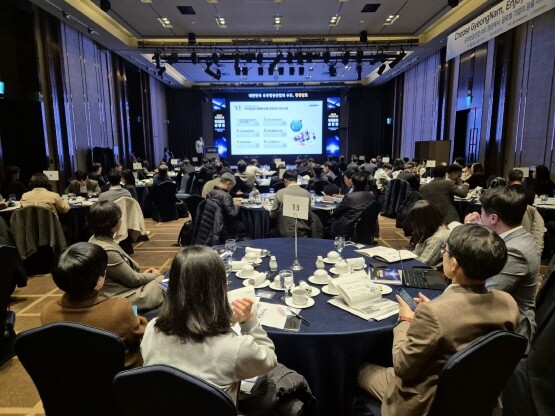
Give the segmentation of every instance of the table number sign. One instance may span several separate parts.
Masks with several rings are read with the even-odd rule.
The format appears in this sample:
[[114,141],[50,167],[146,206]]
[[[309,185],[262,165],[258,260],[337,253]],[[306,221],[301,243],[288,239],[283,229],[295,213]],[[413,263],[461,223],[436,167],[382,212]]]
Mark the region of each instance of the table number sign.
[[383,157],[382,160],[383,163],[388,163],[390,162],[390,158],[388,157]]
[[434,160],[427,160],[426,167],[428,167],[432,168],[436,166],[436,161]]
[[309,198],[305,197],[301,197],[289,195],[284,195],[283,200],[283,215],[289,217],[307,220],[309,219]]
[[135,162],[137,163],[133,163],[133,169],[136,170],[141,170],[142,168],[142,164],[140,163]]
[[47,176],[50,181],[58,181],[59,179],[59,172],[57,171],[48,171],[46,170],[42,172]]

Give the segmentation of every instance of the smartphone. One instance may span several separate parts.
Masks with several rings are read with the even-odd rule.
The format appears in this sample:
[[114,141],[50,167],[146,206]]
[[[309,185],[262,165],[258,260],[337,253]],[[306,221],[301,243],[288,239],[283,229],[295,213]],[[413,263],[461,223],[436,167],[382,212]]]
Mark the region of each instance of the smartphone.
[[416,302],[408,293],[404,288],[399,288],[396,292],[408,305],[413,311],[415,310],[418,304]]

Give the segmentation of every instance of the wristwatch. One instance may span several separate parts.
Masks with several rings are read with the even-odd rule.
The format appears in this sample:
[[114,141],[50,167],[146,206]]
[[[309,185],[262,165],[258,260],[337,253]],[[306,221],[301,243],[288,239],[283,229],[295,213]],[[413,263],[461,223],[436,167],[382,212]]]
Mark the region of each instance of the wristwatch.
[[396,326],[400,324],[400,323],[405,321],[406,322],[412,322],[412,318],[404,316],[399,316],[397,322],[396,321]]

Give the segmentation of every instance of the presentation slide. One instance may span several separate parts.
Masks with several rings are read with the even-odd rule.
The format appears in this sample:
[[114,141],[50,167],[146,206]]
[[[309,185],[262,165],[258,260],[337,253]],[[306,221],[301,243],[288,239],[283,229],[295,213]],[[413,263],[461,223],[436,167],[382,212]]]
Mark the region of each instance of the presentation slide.
[[231,151],[233,155],[283,155],[306,154],[322,154],[323,101],[304,101],[229,101]]

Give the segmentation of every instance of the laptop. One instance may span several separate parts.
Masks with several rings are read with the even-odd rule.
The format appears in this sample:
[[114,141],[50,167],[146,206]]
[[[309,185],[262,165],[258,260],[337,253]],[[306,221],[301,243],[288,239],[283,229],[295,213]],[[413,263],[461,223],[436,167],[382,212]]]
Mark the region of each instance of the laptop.
[[377,283],[400,285],[413,288],[423,289],[444,290],[448,285],[440,272],[432,268],[422,268],[418,267],[401,270],[394,268],[382,266],[375,262],[372,262],[372,267],[369,273],[371,279]]

